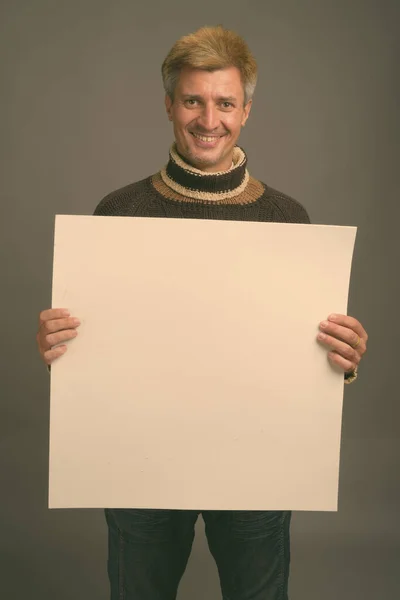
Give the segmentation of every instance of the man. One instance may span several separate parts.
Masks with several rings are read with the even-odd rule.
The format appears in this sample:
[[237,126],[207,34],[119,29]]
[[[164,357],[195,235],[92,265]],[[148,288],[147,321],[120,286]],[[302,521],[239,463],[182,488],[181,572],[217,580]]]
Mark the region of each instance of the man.
[[[301,223],[310,223],[307,213],[298,202],[254,179],[248,174],[246,153],[236,145],[241,131],[249,116],[257,75],[256,63],[243,39],[236,34],[220,27],[202,29],[175,42],[162,67],[166,110],[174,129],[175,141],[171,148],[168,165],[157,174],[111,193],[99,203],[94,214],[99,215],[215,219]],[[106,516],[109,532],[109,553],[108,568],[112,600],[173,600],[188,560],[194,536],[194,528],[199,512],[163,510],[120,510],[106,509]],[[290,550],[289,539],[290,511],[203,511],[207,539],[218,568],[223,596],[227,600],[287,600]],[[319,338],[329,349],[329,359],[343,370],[347,383],[355,380],[359,363],[366,350],[367,333],[357,319],[342,315],[330,315],[320,326]],[[79,321],[62,309],[51,309],[41,312],[37,341],[43,361],[49,365],[67,351],[65,342],[76,336]]]

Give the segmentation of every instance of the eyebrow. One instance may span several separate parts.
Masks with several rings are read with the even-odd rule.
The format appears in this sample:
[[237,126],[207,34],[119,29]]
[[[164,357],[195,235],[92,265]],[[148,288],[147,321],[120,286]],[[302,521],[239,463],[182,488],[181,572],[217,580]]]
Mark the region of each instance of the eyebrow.
[[[235,102],[238,100],[233,96],[221,96],[217,98],[218,101],[223,102]],[[191,94],[186,94],[182,95],[183,99],[191,99],[201,101],[202,99],[203,98],[199,95]]]

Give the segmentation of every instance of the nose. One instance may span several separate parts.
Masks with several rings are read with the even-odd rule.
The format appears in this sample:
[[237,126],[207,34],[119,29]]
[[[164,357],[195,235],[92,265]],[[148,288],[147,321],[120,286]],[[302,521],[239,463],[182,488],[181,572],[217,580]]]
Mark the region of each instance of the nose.
[[205,104],[202,108],[199,116],[197,120],[200,127],[206,131],[211,132],[218,128],[220,121],[218,110],[216,106],[209,104]]

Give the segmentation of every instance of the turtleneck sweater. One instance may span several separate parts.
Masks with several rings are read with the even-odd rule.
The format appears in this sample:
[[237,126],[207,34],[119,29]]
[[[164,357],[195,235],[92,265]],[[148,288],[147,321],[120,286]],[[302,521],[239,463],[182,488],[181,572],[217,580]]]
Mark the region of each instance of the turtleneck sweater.
[[234,149],[232,165],[229,170],[216,173],[207,173],[191,166],[178,154],[175,144],[170,148],[168,164],[157,173],[142,180],[123,187],[107,195],[96,207],[94,214],[106,216],[130,216],[147,217],[234,220],[303,223],[310,223],[307,212],[301,204],[292,198],[272,188],[250,176],[247,167],[247,155],[238,145]]

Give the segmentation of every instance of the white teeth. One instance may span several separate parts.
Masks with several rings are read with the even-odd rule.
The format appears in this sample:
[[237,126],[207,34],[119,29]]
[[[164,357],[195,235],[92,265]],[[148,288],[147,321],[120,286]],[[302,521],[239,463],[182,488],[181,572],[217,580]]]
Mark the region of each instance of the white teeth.
[[208,137],[193,133],[194,137],[195,137],[203,141],[208,142],[212,142],[220,138],[212,137]]

